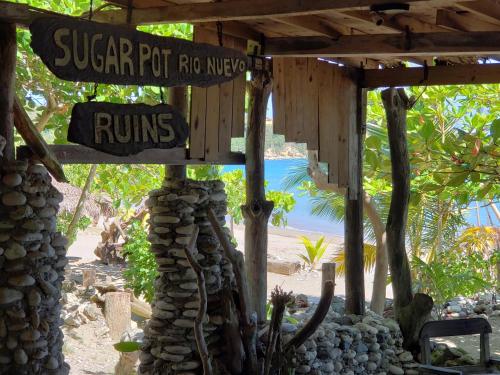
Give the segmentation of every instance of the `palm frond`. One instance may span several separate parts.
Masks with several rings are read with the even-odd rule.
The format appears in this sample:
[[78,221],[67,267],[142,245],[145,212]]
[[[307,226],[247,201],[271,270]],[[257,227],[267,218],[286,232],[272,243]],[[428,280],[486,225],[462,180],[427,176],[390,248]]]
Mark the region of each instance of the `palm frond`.
[[281,186],[283,190],[290,190],[299,186],[303,183],[301,182],[309,181],[311,180],[308,174],[307,170],[308,164],[307,160],[300,160],[294,165],[288,168],[288,172],[282,180]]
[[[377,249],[375,245],[364,243],[364,268],[365,272],[369,272],[374,269],[376,261],[376,257]],[[345,275],[345,249],[340,249],[333,256],[332,260],[336,265],[335,271],[337,275],[341,276]]]

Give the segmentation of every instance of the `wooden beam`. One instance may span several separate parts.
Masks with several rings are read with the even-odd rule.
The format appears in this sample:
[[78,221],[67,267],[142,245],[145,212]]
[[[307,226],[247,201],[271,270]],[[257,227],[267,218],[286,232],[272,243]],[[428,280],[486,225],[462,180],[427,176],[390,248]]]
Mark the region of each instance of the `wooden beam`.
[[[227,21],[222,23],[223,29],[223,33],[234,37],[241,38],[247,40],[260,41],[262,38],[262,34],[255,29],[244,23],[236,21]],[[195,24],[195,26],[213,31],[217,31],[217,26],[215,22],[209,22],[205,23],[199,23]]]
[[500,6],[497,1],[493,0],[478,0],[476,1],[471,1],[461,2],[456,5],[462,9],[473,13],[484,20],[488,22],[496,24],[500,24]]
[[286,17],[274,18],[276,21],[301,28],[310,31],[312,31],[321,35],[332,37],[335,38],[343,34],[336,30],[330,25],[323,21],[322,19],[315,16],[294,16],[292,17]]
[[430,56],[444,55],[448,56],[487,55],[500,52],[500,32],[451,32],[447,33],[389,34],[365,35],[355,35],[341,36],[335,40],[327,37],[289,37],[269,38],[266,42],[266,55],[273,56],[348,57],[356,56],[371,57],[396,56]]
[[[342,10],[368,8],[373,4],[389,3],[393,0],[310,0],[306,1],[300,0],[236,0],[225,2],[215,2],[182,4],[178,5],[145,9],[135,9],[132,15],[131,24],[143,24],[195,22],[207,22],[233,20],[242,20],[268,18],[305,15],[318,14],[333,10]],[[127,10],[101,12],[99,16],[102,21],[113,23],[123,23],[127,15]],[[428,0],[405,0],[406,3],[428,2]]]
[[[226,165],[235,164],[233,165],[245,164],[245,155],[241,153],[233,152],[220,155],[216,161],[209,162],[201,159],[188,159],[184,148],[162,149],[149,149],[134,155],[122,157],[108,154],[91,149],[83,146],[75,145],[48,145],[49,149],[58,159],[63,164],[150,164],[183,165],[216,164]],[[17,148],[17,152],[18,158],[36,158],[28,146],[22,146]]]
[[487,22],[477,18],[475,15],[459,13],[451,10],[442,9],[438,9],[436,15],[436,25],[444,27],[450,30],[465,31],[500,31],[500,25]]
[[450,85],[467,84],[485,84],[500,83],[500,64],[475,64],[471,65],[439,66],[427,67],[427,77],[424,68],[407,68],[377,69],[369,69],[364,71],[364,78],[360,84],[367,88],[406,86]]
[[41,161],[56,180],[60,182],[68,182],[63,169],[56,157],[51,152],[42,136],[33,124],[31,120],[16,96],[14,104],[14,120],[15,126],[18,132],[37,158]]

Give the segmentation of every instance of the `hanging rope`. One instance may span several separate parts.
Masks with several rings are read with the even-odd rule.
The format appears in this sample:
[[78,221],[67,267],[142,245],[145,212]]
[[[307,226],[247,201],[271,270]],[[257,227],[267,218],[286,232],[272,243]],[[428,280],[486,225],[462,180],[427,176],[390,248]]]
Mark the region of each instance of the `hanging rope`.
[[94,89],[92,95],[86,96],[88,102],[92,101],[92,100],[96,99],[97,95],[98,83],[94,83]]
[[161,104],[165,104],[164,96],[162,87],[160,86],[159,85],[160,98]]
[[92,20],[93,14],[93,0],[90,0],[89,12],[88,19],[90,21]]
[[217,31],[219,44],[222,48],[223,44],[223,26],[222,22],[218,21],[217,20],[216,27],[217,25]]

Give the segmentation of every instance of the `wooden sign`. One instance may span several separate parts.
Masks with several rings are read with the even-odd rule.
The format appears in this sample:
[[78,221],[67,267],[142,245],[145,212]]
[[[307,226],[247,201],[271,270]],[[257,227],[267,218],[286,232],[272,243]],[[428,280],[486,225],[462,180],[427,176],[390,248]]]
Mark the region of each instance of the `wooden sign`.
[[188,128],[186,122],[181,113],[177,111],[171,106],[166,104],[151,106],[143,104],[119,104],[100,102],[77,103],[73,108],[68,133],[68,141],[90,147],[113,155],[124,156],[136,154],[143,150],[153,148],[166,149],[184,145],[188,136]]
[[168,86],[194,85],[200,87],[205,87],[232,80],[247,70],[247,56],[239,51],[227,48],[168,37],[162,37],[138,31],[131,28],[100,23],[85,20],[44,17],[36,20],[29,26],[32,36],[31,45],[35,53],[39,55],[47,67],[58,77],[65,80],[114,84]]

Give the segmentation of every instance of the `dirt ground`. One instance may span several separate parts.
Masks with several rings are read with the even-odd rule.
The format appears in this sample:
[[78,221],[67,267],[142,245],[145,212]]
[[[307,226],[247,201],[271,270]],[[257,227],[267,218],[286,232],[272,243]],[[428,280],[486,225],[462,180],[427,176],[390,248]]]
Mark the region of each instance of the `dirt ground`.
[[[114,374],[114,367],[118,360],[119,355],[112,346],[114,342],[110,339],[104,321],[98,320],[69,330],[65,329],[65,344],[63,349],[68,363],[71,367],[70,375],[103,375]],[[93,252],[99,240],[100,228],[89,228],[85,233],[81,233],[68,252],[70,260],[67,276],[80,283],[83,269],[93,268],[97,269],[97,280],[103,282],[111,282],[120,287],[124,282],[121,276],[122,267],[101,265],[95,258]],[[286,290],[305,294],[315,299],[319,297],[320,292],[321,274],[317,271],[303,272],[290,276],[267,273],[268,294],[275,285],[280,285]],[[285,231],[278,229],[271,228],[269,238],[269,253],[275,257],[285,260],[292,261],[298,260],[297,254],[303,251],[303,247],[298,239],[302,232],[289,230]],[[466,350],[474,357],[479,358],[479,342],[478,337],[472,336],[463,337],[460,336],[438,340],[453,346],[458,346]],[[490,318],[493,330],[490,340],[491,354],[500,357],[500,318]],[[328,261],[342,241],[341,237],[331,237],[327,239],[330,244],[324,259]],[[367,273],[365,277],[365,290],[366,300],[370,299],[372,289],[373,273]],[[336,281],[335,294],[339,296],[345,295],[345,284],[343,278],[337,277]],[[242,227],[238,226],[235,230],[235,236],[242,250],[244,232]],[[309,233],[308,236],[313,239],[319,238],[319,234]],[[390,286],[387,290],[387,297],[391,299],[392,291]]]

